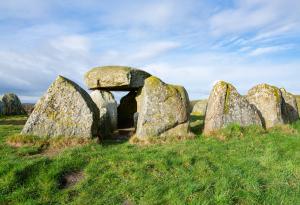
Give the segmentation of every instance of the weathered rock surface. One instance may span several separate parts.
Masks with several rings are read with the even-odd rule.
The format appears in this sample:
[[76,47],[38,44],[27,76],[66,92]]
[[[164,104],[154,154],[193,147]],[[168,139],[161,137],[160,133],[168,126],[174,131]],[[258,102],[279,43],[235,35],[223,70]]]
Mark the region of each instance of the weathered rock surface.
[[156,77],[152,76],[145,80],[145,84],[141,91],[139,98],[139,106],[137,128],[136,133],[136,137],[140,139],[145,139],[148,137],[160,137],[162,136],[169,137],[173,136],[178,137],[189,135],[189,100],[188,95],[186,91],[183,87],[179,86],[170,85],[166,84]]
[[33,135],[54,137],[57,136],[63,136],[87,138],[98,136],[99,118],[99,111],[96,105],[91,98],[88,93],[75,83],[61,76],[59,76],[52,84],[42,98],[37,103],[33,112],[27,121],[22,131],[22,134],[29,134]]
[[280,90],[285,103],[283,109],[284,118],[285,122],[290,123],[297,121],[299,118],[298,107],[296,99],[296,97],[292,94],[288,92],[283,88],[280,89]]
[[134,115],[137,111],[137,102],[135,98],[136,98],[137,93],[136,91],[132,91],[128,93],[128,94],[121,98],[120,103],[118,107],[118,124],[120,128],[125,128],[134,127]]
[[[2,101],[2,111],[3,115],[19,115],[26,114],[25,110],[23,108],[20,100],[16,94],[10,93],[8,93],[3,95],[1,100],[0,101]],[[1,108],[1,104],[0,106]]]
[[237,91],[235,87],[230,84],[223,81],[219,81],[214,87],[209,97],[208,102],[205,119],[204,134],[208,135],[220,129],[225,127],[230,124],[234,123],[242,126],[257,125],[262,126],[262,122],[257,109],[248,102],[245,97],[241,96]]
[[103,67],[98,67],[94,68],[85,74],[85,82],[89,89],[98,89],[114,91],[127,91],[136,90],[144,85],[144,80],[152,75],[142,70],[136,69],[130,67],[118,66],[105,66]]
[[193,105],[192,110],[193,111],[191,111],[193,115],[205,115],[206,110],[207,106],[208,100],[199,100]]
[[101,135],[104,137],[108,137],[112,135],[113,133],[117,128],[117,103],[112,93],[108,91],[96,90],[95,90],[91,92],[90,96],[97,106],[99,110],[100,119],[100,127]]
[[248,91],[247,98],[249,102],[257,108],[261,115],[263,124],[265,128],[269,128],[273,127],[277,125],[284,124],[284,119],[282,107],[284,102],[282,97],[282,93],[281,92],[277,87],[266,84],[261,84],[254,87]]

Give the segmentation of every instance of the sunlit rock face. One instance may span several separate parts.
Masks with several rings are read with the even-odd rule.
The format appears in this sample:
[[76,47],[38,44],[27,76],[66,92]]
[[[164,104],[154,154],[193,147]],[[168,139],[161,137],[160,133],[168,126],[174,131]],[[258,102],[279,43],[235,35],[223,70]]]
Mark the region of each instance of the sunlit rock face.
[[168,137],[177,136],[185,136],[189,135],[189,99],[186,90],[181,86],[177,86],[166,84],[156,77],[152,76],[145,80],[145,83],[137,98],[138,104],[138,115],[136,135],[137,138],[141,139],[149,137],[157,137],[164,136]]
[[284,102],[281,91],[277,88],[277,87],[266,84],[259,84],[248,91],[247,98],[249,102],[257,108],[262,118],[263,125],[267,128],[270,128],[275,126],[278,125],[284,124],[285,120],[284,119],[284,114],[283,110]]
[[99,135],[99,110],[87,92],[80,87],[75,83],[61,76],[59,76],[52,84],[42,98],[38,102],[35,107],[34,110],[27,121],[22,131],[22,134],[27,134],[52,137],[59,136],[90,138],[95,137]]
[[204,133],[205,135],[209,135],[218,130],[225,127],[230,124],[238,124],[242,126],[257,125],[262,126],[261,119],[258,112],[256,108],[248,102],[246,98],[240,95],[237,91],[235,87],[228,83],[223,81],[219,81],[214,87],[210,94],[207,105],[205,120]]

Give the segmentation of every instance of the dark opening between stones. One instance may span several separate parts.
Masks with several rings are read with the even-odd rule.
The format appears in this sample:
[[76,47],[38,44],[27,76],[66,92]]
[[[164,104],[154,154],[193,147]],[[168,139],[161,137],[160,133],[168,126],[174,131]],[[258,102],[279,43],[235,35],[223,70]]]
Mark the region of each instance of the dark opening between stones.
[[130,91],[128,94],[121,98],[120,103],[118,107],[118,129],[131,128],[135,127],[134,126],[134,115],[137,111],[137,103],[135,98],[137,94],[137,91]]

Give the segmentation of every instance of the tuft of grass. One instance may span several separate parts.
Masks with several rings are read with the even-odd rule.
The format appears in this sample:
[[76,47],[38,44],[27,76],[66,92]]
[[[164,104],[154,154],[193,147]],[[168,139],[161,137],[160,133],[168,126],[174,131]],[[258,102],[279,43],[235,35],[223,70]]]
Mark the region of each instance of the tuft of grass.
[[43,151],[47,151],[47,153],[53,153],[53,150],[57,152],[67,148],[76,147],[86,145],[93,143],[97,143],[97,140],[95,139],[80,138],[68,137],[58,136],[60,137],[42,137],[30,135],[15,134],[7,137],[6,142],[9,145],[13,147],[21,147],[24,151],[20,153],[31,154],[35,154],[39,153]]
[[9,136],[8,136],[6,141],[7,143],[8,144],[14,147],[31,146],[48,146],[48,138],[46,138],[30,135],[14,134]]
[[231,124],[226,127],[218,131],[212,133],[209,137],[213,137],[218,139],[221,140],[240,139],[241,139],[247,136],[264,136],[267,132],[266,130],[259,126],[252,125],[250,126],[243,127],[237,124]]

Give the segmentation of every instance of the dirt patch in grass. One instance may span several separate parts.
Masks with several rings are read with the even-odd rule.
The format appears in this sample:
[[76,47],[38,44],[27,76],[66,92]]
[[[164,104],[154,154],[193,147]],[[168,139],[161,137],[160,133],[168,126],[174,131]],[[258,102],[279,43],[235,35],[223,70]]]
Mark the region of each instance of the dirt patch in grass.
[[188,134],[190,135],[183,136],[179,136],[157,137],[145,137],[144,139],[140,139],[135,135],[130,138],[129,141],[130,144],[134,144],[143,146],[159,144],[168,144],[176,142],[178,142],[182,141],[195,139],[196,136],[192,133]]
[[84,174],[83,171],[76,171],[68,173],[63,176],[62,177],[60,181],[60,188],[63,189],[69,188],[74,186],[80,181],[84,178]]

